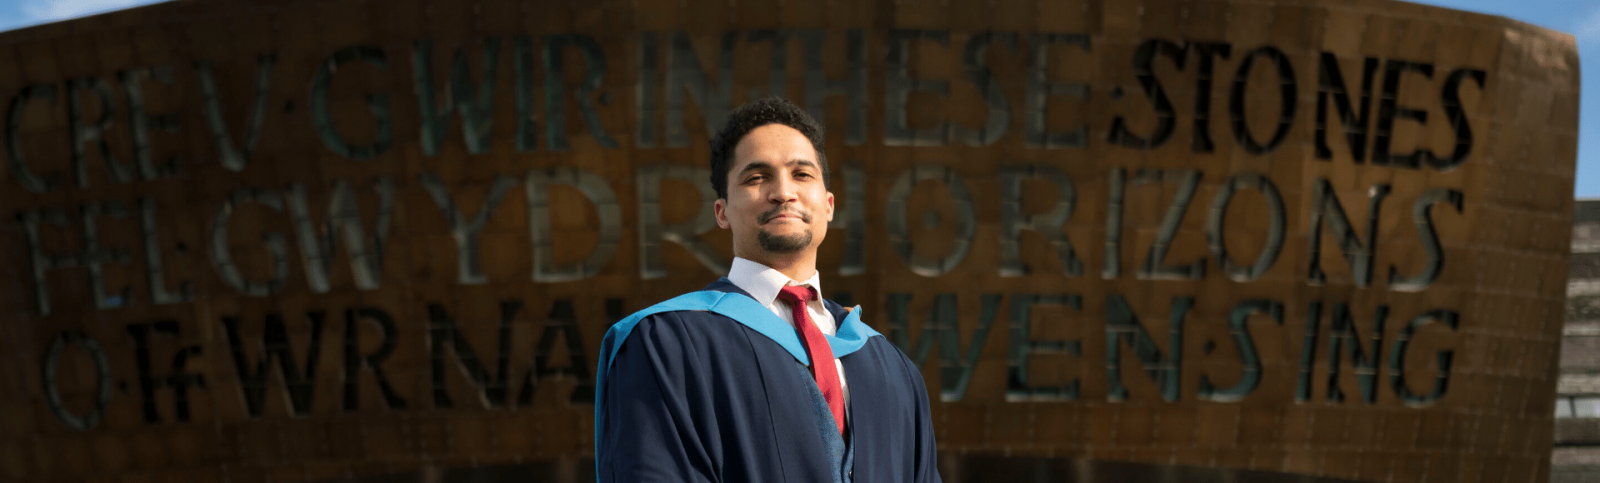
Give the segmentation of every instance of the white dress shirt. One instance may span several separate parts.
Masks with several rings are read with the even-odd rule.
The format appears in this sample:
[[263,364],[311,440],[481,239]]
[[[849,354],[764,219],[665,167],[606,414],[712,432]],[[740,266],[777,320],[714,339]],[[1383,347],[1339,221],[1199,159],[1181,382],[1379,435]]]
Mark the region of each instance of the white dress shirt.
[[[819,296],[807,304],[807,311],[811,321],[826,335],[835,335],[837,331],[836,322],[833,316],[825,307],[821,300],[822,293],[818,273],[803,282],[795,282],[781,272],[756,262],[736,257],[732,264],[728,278],[737,287],[745,291],[785,321],[793,325],[794,320],[790,303],[777,298],[782,288],[787,285],[812,287]],[[845,402],[848,408],[849,390],[842,363],[835,357],[834,364],[838,374]]]

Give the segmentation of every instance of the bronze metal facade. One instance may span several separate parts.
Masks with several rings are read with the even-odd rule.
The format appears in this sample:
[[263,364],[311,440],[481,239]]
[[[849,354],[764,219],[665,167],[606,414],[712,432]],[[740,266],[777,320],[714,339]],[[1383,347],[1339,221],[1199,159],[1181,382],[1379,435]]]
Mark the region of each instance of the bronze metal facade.
[[183,0],[0,34],[0,95],[4,96],[0,245],[11,284],[0,295],[0,480],[239,481],[585,479],[591,454],[594,350],[610,322],[725,274],[731,242],[711,221],[706,138],[732,106],[767,94],[789,97],[826,123],[838,214],[820,256],[827,297],[863,305],[865,319],[924,367],[948,482],[1022,473],[1083,482],[1151,474],[1233,481],[1300,480],[1524,482],[1548,480],[1573,207],[1579,82],[1573,37],[1509,20],[1390,1],[1019,0],[511,2]]

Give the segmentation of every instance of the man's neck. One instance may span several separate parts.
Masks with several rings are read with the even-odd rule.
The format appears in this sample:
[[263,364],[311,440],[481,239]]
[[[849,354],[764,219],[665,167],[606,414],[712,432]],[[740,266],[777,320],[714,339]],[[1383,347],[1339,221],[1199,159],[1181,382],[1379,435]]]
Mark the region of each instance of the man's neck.
[[803,255],[791,256],[781,256],[765,257],[746,255],[736,255],[742,258],[761,264],[779,272],[797,282],[804,282],[817,273],[815,266],[816,260],[814,251],[808,256]]

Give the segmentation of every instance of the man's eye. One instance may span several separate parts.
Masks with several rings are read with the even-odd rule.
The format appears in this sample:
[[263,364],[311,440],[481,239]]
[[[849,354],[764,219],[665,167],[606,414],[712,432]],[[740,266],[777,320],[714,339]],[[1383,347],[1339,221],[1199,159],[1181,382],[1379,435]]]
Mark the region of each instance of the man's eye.
[[749,178],[747,178],[746,183],[751,183],[760,181],[764,179],[766,177],[762,176],[757,175],[759,176],[753,176]]
[[811,173],[807,172],[801,172],[794,175],[798,178],[810,178],[812,177]]

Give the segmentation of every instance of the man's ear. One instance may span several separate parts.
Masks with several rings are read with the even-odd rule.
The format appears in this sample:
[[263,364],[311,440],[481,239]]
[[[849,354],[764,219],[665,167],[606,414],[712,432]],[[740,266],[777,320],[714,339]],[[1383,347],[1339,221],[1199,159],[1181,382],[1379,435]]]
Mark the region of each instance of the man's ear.
[[719,198],[713,203],[713,208],[717,224],[720,228],[725,229],[731,228],[728,220],[726,210],[727,202],[725,198]]
[[827,216],[826,218],[828,222],[832,222],[834,218],[835,206],[835,197],[833,193],[829,191],[826,196],[827,204]]

